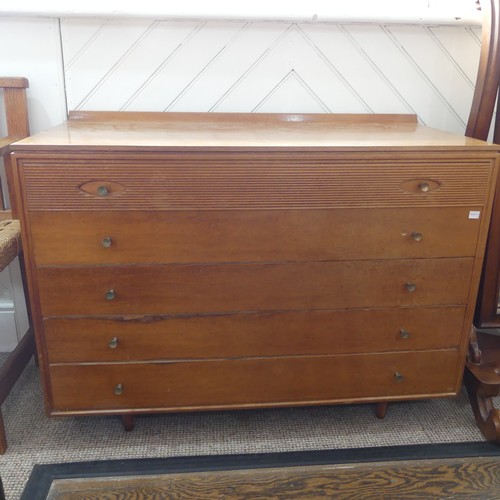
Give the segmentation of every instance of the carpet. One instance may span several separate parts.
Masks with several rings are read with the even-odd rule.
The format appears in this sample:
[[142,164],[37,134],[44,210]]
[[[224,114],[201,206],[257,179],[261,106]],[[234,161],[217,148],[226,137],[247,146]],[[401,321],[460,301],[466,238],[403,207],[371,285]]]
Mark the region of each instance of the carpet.
[[398,498],[467,498],[500,499],[500,446],[480,442],[367,448],[356,449],[237,455],[182,457],[159,459],[100,461],[35,466],[22,496],[22,500],[62,500],[110,498],[131,499],[143,498],[202,499],[295,499],[330,498],[343,499]]

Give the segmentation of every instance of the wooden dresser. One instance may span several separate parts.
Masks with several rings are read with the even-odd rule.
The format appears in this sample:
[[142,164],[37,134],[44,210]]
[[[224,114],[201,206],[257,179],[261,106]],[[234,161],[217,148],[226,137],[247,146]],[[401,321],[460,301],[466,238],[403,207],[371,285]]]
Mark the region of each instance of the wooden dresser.
[[454,395],[459,392],[479,280],[495,182],[499,147],[419,126],[412,115],[302,115],[158,113],[73,113],[64,125],[15,143],[12,174],[19,200],[33,314],[48,414],[121,414],[189,410],[393,401]]

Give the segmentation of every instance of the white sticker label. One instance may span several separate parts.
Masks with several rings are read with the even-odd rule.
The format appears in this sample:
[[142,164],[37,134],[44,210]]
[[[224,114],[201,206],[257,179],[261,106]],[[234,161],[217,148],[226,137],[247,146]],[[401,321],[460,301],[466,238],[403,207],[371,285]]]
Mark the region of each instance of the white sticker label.
[[480,211],[469,211],[469,219],[479,219],[480,217]]

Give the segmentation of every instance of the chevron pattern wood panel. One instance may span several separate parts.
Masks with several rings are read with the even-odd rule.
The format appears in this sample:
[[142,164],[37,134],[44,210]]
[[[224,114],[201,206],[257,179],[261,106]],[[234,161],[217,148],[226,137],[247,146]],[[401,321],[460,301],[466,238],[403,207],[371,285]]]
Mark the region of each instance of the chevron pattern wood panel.
[[62,19],[61,28],[68,110],[216,111],[354,113],[416,113],[423,124],[459,133],[464,132],[472,98],[480,47],[480,29],[476,27],[454,26],[360,25],[267,23],[130,20],[104,20]]

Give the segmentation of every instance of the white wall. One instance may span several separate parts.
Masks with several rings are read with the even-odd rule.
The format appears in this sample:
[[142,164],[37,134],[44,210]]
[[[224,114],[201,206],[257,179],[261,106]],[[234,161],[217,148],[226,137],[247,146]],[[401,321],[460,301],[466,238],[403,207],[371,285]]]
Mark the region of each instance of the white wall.
[[30,88],[28,92],[31,130],[35,132],[56,124],[65,118],[66,114],[59,23],[58,19],[0,17],[0,36],[2,47],[2,52],[0,58],[0,73],[5,76],[26,76],[30,82]]
[[[97,10],[107,2],[87,2],[89,8],[95,8],[94,17],[79,17],[72,2],[44,2],[45,12],[25,1],[16,2],[14,7],[0,5],[0,38],[2,42],[0,74],[7,76],[26,76],[30,82],[28,93],[31,130],[35,132],[59,123],[65,118],[67,109],[185,111],[209,111],[387,113],[416,113],[423,124],[463,134],[471,104],[480,50],[480,18],[470,11],[436,10],[445,0],[414,0],[412,4],[420,9],[407,16],[392,17],[392,24],[346,23],[363,13],[349,12],[337,23],[320,21],[333,18],[331,2],[294,3],[295,7],[308,5],[305,12],[292,11],[280,21],[279,13],[256,15],[251,21],[237,20],[245,15],[240,12],[220,21],[212,18],[222,16],[192,14],[193,19],[186,21],[178,11],[174,19],[168,19],[168,12],[154,17],[138,16],[122,10],[120,18],[106,18]],[[8,341],[0,340],[0,349],[11,348],[17,337],[12,333]],[[293,22],[310,17],[314,9],[321,14],[312,22]],[[421,14],[429,4],[434,7],[427,20]],[[465,4],[454,2],[455,9],[463,9]],[[5,125],[0,123],[0,135],[5,133]],[[0,275],[0,289],[3,281],[11,279]],[[0,310],[4,299],[0,290]],[[189,2],[182,7],[189,8],[193,2]]]
[[363,113],[416,113],[422,123],[459,133],[464,132],[471,102],[480,47],[478,28],[441,26],[309,24],[181,21],[66,19],[61,24],[67,98],[69,109],[180,111],[217,111]]
[[235,1],[231,0],[184,0],[180,2],[159,2],[155,0],[75,0],[64,0],[16,0],[15,2],[0,0],[0,15],[46,16],[55,18],[78,17],[127,17],[163,20],[180,20],[193,19],[235,21],[264,21],[307,22],[355,22],[423,24],[469,24],[479,23],[480,14],[474,0],[348,0],[274,0]]
[[[0,59],[0,75],[5,76],[25,76],[30,80],[29,101],[30,124],[32,131],[38,131],[56,124],[65,118],[66,114],[59,26],[59,21],[55,19],[17,18],[0,18],[0,37],[2,48]],[[28,325],[20,276],[19,264],[17,260],[0,274],[0,353],[13,350],[22,336],[27,331]],[[4,120],[0,124],[0,136],[6,135]]]
[[2,52],[0,59],[0,74],[26,76],[30,79],[29,104],[32,133],[56,124],[65,118],[66,109],[152,110],[167,111],[299,111],[322,112],[414,112],[424,124],[463,134],[471,102],[480,48],[480,27],[463,25],[394,25],[226,21],[156,21],[152,19],[50,18],[0,17]]

